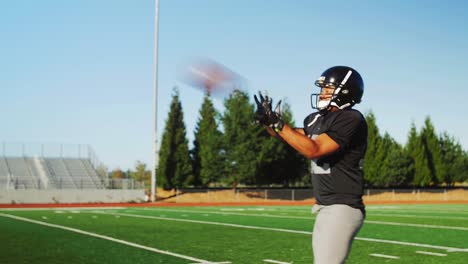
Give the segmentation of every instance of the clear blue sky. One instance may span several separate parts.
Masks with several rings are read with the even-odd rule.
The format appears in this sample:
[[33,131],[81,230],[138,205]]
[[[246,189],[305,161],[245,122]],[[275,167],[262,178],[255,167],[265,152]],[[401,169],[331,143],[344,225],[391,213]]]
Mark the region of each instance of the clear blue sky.
[[[365,91],[362,103],[357,108],[364,112],[373,110],[382,133],[386,131],[404,145],[412,120],[420,129],[426,116],[430,116],[438,132],[448,131],[468,150],[466,109],[468,73],[467,1],[394,1],[337,0],[333,1],[230,0],[160,0],[158,131],[159,139],[163,131],[173,87],[179,87],[190,143],[203,96],[202,92],[189,87],[177,80],[177,69],[189,58],[204,56],[217,60],[246,78],[249,91],[268,90],[273,99],[287,97],[298,125],[311,110],[309,96],[315,90],[314,81],[324,69],[335,65],[349,65],[358,70],[365,80]],[[154,4],[153,0],[69,0],[18,0],[2,2],[0,10],[0,122],[0,142],[90,144],[108,168],[133,168],[137,159],[150,164],[152,159]],[[215,99],[216,108],[223,112],[223,100]]]

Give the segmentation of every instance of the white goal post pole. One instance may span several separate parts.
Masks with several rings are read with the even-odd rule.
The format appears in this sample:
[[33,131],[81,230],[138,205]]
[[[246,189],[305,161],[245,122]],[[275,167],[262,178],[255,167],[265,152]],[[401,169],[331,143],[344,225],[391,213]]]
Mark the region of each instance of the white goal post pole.
[[159,0],[155,0],[155,9],[154,32],[154,83],[153,81],[154,89],[153,97],[154,105],[154,113],[153,120],[154,124],[153,139],[153,159],[151,179],[151,201],[154,202],[156,201],[156,190],[157,180],[156,169],[158,165],[158,160],[159,156],[158,152],[157,131],[157,111],[158,105],[157,101],[158,83],[158,40],[159,18]]

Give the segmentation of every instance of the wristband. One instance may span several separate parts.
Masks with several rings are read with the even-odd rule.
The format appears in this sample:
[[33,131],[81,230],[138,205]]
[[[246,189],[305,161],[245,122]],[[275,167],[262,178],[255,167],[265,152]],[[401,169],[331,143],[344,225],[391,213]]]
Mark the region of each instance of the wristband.
[[277,123],[273,124],[273,128],[276,133],[280,132],[280,130],[281,132],[284,126],[284,122],[283,120],[279,120]]

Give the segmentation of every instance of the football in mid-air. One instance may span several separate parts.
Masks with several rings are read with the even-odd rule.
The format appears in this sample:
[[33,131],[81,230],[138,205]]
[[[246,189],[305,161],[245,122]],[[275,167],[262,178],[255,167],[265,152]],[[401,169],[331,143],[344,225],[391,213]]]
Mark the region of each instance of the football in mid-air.
[[241,79],[238,74],[235,73],[225,66],[213,60],[204,58],[206,59],[196,59],[185,65],[180,79],[185,83],[193,87],[200,89],[209,94],[223,94],[228,93],[235,89],[239,89],[241,85]]

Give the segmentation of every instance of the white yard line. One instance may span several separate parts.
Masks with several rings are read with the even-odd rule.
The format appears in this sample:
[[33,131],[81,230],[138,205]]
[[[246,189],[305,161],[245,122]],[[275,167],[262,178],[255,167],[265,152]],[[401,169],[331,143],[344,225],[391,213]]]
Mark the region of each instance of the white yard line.
[[222,207],[218,209],[220,210],[218,211],[277,211],[275,210],[270,210],[266,208],[262,207],[244,208],[236,208],[226,207]]
[[464,248],[466,249],[461,249],[455,250],[457,249],[450,249],[446,251],[448,252],[468,252],[468,248]]
[[398,214],[386,214],[374,213],[373,212],[366,214],[369,216],[375,216],[394,217],[414,218],[418,218],[437,219],[443,219],[462,220],[468,220],[468,217],[464,217],[460,216],[461,217],[452,216],[454,217],[448,216],[432,216],[418,215]]
[[236,215],[245,216],[262,217],[277,218],[298,219],[302,219],[311,220],[315,218],[312,214],[310,217],[292,216],[282,216],[267,214],[251,214],[243,213],[227,212],[223,212],[204,210],[191,210],[169,209],[159,209],[161,208],[156,209],[150,208],[152,209],[143,209],[146,211],[154,211],[175,212],[196,213],[203,214],[207,214],[228,215]]
[[429,255],[438,256],[447,256],[447,254],[441,253],[430,252],[424,251],[416,251],[416,253],[421,254]]
[[431,210],[414,208],[391,209],[386,210],[378,209],[370,209],[366,207],[366,210],[370,212],[371,211],[379,211],[387,213],[393,212],[402,213],[410,212],[411,213],[427,213],[441,215],[447,214],[451,214],[455,215],[460,214],[464,215],[468,214],[468,212],[461,210],[455,210],[451,211],[445,210],[440,210],[436,208],[435,208]]
[[[410,210],[410,213],[427,213],[440,215],[442,217],[451,217],[449,216],[443,216],[446,214],[468,214],[468,211],[461,209],[455,209],[451,210],[443,207],[431,207],[431,209],[425,208],[406,208],[394,206],[379,206],[367,205],[366,210],[369,216],[375,215],[374,212],[380,212],[393,215],[393,212],[398,213],[406,213]],[[305,206],[304,209],[291,207],[277,208],[277,211],[282,212],[308,213],[310,213],[312,206]],[[465,216],[458,216],[460,217],[467,217]]]
[[468,229],[467,227],[447,226],[433,225],[419,224],[403,223],[395,222],[377,221],[365,220],[365,223],[385,225],[405,226],[414,227],[429,228],[440,229],[459,230],[464,231],[468,231]]
[[371,253],[373,254],[368,254],[371,256],[384,258],[393,259],[400,259],[400,257],[398,256],[385,255],[383,254]]
[[433,245],[417,243],[407,242],[379,239],[370,238],[358,237],[354,238],[357,240],[367,241],[371,242],[384,243],[400,245],[409,246],[420,247],[438,249],[443,250],[447,250],[448,252],[453,251],[458,251],[462,252],[464,251],[468,251],[468,249],[457,248],[442,246]]
[[94,233],[78,229],[44,222],[16,216],[7,214],[0,213],[0,216],[22,221],[36,224],[55,228],[69,231],[89,236],[111,241],[129,246],[146,250],[158,253],[192,261],[199,263],[218,263],[216,262],[212,262],[180,254],[154,248],[135,243],[107,236],[101,235]]
[[217,222],[206,221],[196,220],[184,219],[165,217],[150,216],[130,214],[124,213],[113,213],[101,212],[101,214],[110,215],[116,215],[140,218],[152,219],[161,220],[192,223],[205,224],[224,226],[240,228],[264,230],[273,231],[283,232],[312,235],[312,232],[305,231],[293,230],[277,228],[273,228],[254,226],[242,225]]
[[268,263],[283,264],[292,264],[289,262],[285,262],[279,261],[268,259],[264,259],[263,261]]
[[121,209],[125,209],[128,207],[54,207],[48,208],[42,207],[44,208],[0,208],[0,212],[3,211],[48,211],[61,210],[68,211],[87,210],[104,210]]
[[386,210],[391,209],[399,209],[403,208],[401,206],[393,205],[367,205],[366,208],[366,210],[375,210],[382,209]]
[[[217,212],[202,210],[190,210],[168,209],[163,209],[157,208],[159,209],[143,209],[146,211],[153,211],[176,212],[190,213],[207,214],[230,215],[250,216],[257,217],[278,218],[291,219],[300,219],[311,220],[315,218],[314,216],[307,217],[295,216],[282,216],[266,214],[249,214],[229,212]],[[449,226],[433,225],[420,224],[404,223],[397,222],[379,221],[365,220],[366,225],[367,224],[392,225],[397,226],[404,226],[422,228],[429,228],[442,229],[455,230],[468,231],[468,227]],[[133,211],[138,211],[137,209]]]
[[220,262],[201,262],[189,263],[192,264],[229,264],[232,262],[228,261],[222,261]]
[[[253,229],[272,231],[291,233],[310,235],[312,235],[312,232],[286,229],[276,228],[270,228],[264,227],[233,224],[217,222],[194,220],[173,218],[165,217],[161,217],[140,215],[121,213],[117,213],[101,212],[101,214],[126,216],[130,217],[150,219],[169,221],[183,222],[224,226],[240,228]],[[406,242],[390,240],[367,238],[363,237],[357,237],[354,239],[358,240],[381,243],[394,244],[400,245],[439,249],[450,251],[468,251],[468,249],[450,247],[433,245],[417,243]]]

